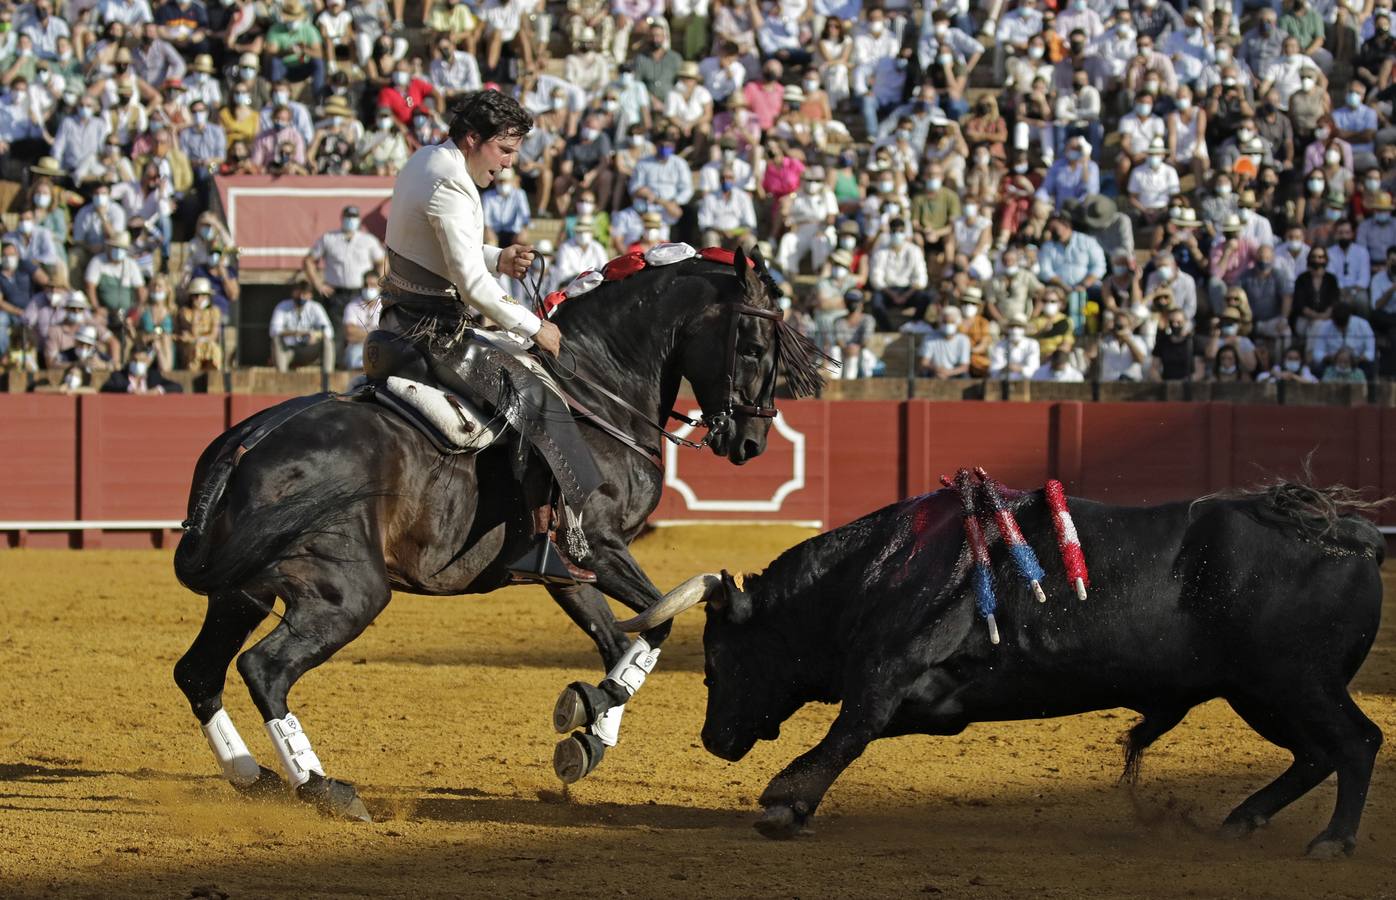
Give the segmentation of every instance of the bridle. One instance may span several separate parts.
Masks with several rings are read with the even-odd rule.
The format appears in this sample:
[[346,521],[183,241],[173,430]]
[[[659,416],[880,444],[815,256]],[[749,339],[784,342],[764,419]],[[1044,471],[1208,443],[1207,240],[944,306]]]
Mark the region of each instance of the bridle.
[[[698,420],[671,409],[666,417],[678,420],[692,428],[706,428],[704,436],[696,442],[671,431],[589,376],[575,350],[563,347],[572,356],[570,370],[561,365],[562,360],[538,356],[560,381],[578,382],[634,414],[644,423],[658,432],[661,438],[681,447],[700,449],[708,445],[715,435],[725,430],[735,414],[770,419],[776,418],[775,393],[780,363],[780,341],[774,332],[783,321],[783,312],[755,307],[743,302],[733,303],[728,325],[723,373],[724,399],[722,409],[714,414],[705,410]],[[736,385],[740,320],[748,316],[773,321],[773,331],[770,352],[773,356],[772,363],[753,404],[742,403]],[[564,397],[584,419],[659,464],[662,456],[655,447],[642,445],[634,438],[578,401],[568,392],[563,390]],[[541,273],[527,286],[537,309],[541,309]]]

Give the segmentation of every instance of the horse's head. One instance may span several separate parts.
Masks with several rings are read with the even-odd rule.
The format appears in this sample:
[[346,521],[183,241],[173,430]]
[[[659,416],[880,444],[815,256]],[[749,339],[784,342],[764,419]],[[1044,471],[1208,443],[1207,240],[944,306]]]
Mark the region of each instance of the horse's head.
[[708,442],[714,453],[740,465],[764,452],[771,422],[775,415],[775,390],[778,372],[783,371],[794,396],[814,395],[822,382],[817,351],[802,335],[784,323],[777,288],[757,250],[749,259],[739,248],[735,253],[734,266],[738,291],[721,297],[701,318],[698,329],[685,347],[685,373],[693,387],[710,431]]

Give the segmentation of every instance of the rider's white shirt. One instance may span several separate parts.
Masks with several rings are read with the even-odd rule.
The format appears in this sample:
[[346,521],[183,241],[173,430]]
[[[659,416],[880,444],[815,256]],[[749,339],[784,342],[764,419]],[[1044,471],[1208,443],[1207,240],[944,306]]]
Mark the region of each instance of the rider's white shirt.
[[449,142],[425,147],[413,154],[396,179],[387,229],[387,246],[394,252],[453,282],[465,303],[483,314],[502,328],[526,338],[535,334],[542,324],[538,317],[505,294],[495,277],[501,249],[483,245],[484,219],[478,190],[466,167],[464,157],[454,143]]

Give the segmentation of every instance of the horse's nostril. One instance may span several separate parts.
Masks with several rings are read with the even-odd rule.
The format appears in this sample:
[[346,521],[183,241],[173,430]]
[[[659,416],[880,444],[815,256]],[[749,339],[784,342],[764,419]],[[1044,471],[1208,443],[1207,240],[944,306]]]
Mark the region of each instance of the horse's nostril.
[[745,439],[742,444],[742,458],[746,459],[750,459],[760,454],[761,450],[759,442],[753,439]]

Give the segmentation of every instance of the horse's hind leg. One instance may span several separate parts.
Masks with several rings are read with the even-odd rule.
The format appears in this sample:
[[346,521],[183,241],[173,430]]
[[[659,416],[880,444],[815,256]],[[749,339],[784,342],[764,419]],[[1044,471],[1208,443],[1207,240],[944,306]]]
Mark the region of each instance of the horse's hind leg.
[[1335,811],[1327,827],[1309,843],[1307,851],[1310,856],[1325,858],[1352,853],[1356,846],[1356,832],[1365,804],[1376,755],[1383,741],[1381,729],[1365,715],[1348,694],[1345,687],[1324,695],[1322,699],[1328,714],[1319,735],[1337,772],[1338,787]]
[[211,593],[204,622],[191,647],[174,666],[174,679],[185,695],[227,779],[241,792],[258,796],[284,787],[275,772],[258,765],[221,704],[228,666],[249,635],[270,611],[274,597],[258,598],[242,591]]
[[380,566],[349,564],[317,565],[313,572],[304,572],[284,582],[282,594],[287,606],[286,616],[274,630],[238,659],[238,668],[263,718],[288,779],[298,798],[315,805],[324,812],[369,821],[369,814],[351,784],[326,778],[322,766],[297,718],[289,712],[286,699],[291,688],[304,673],[322,663],[360,634],[385,607],[391,595]]

